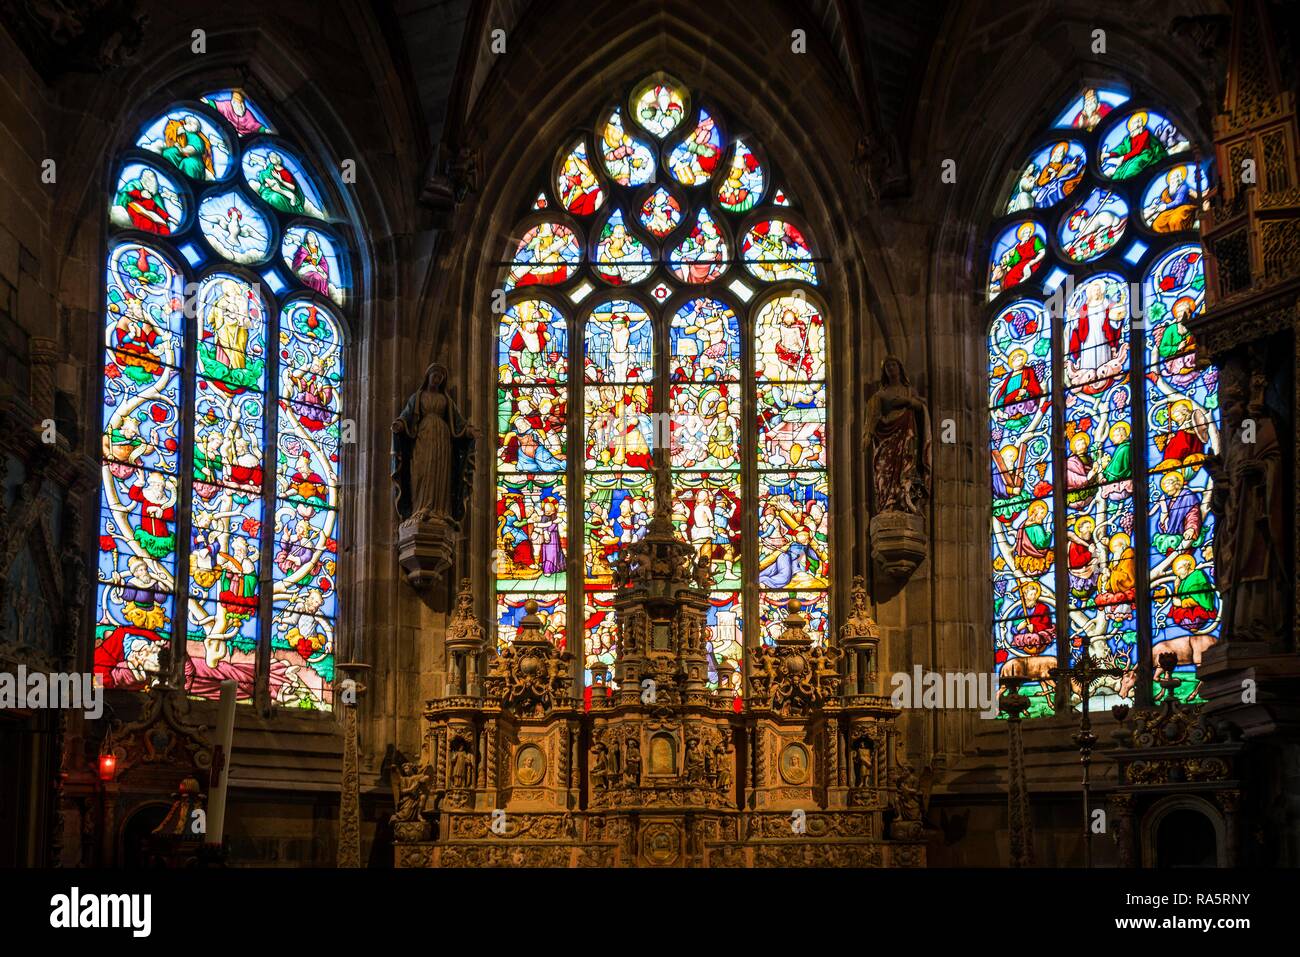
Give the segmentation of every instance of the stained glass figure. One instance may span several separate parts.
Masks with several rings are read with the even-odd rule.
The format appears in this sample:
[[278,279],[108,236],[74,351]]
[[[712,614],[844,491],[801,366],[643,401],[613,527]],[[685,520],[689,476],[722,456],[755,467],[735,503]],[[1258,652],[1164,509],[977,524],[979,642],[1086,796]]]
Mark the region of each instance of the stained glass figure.
[[622,186],[639,186],[654,180],[656,166],[653,151],[643,142],[624,131],[620,109],[615,109],[606,120],[601,135],[600,147],[606,171],[613,181]]
[[595,269],[602,279],[613,284],[628,284],[638,282],[651,274],[653,258],[651,253],[644,243],[628,230],[621,210],[615,209],[609,216],[600,232],[596,250]]
[[1127,94],[1117,90],[1091,87],[1086,87],[1080,96],[1065,109],[1054,124],[1057,128],[1068,127],[1088,131],[1094,130],[1097,126],[1111,111],[1127,102],[1130,98]]
[[1153,230],[1158,233],[1181,232],[1196,229],[1199,225],[1198,212],[1200,203],[1207,187],[1206,177],[1203,171],[1193,162],[1172,167],[1153,178],[1142,200],[1143,220]]
[[710,282],[720,277],[725,270],[729,253],[726,241],[717,223],[705,208],[700,208],[691,232],[669,254],[669,268],[681,281],[696,284]]
[[685,111],[688,100],[685,91],[676,87],[668,82],[656,82],[645,87],[635,98],[635,112],[637,120],[644,129],[661,139],[666,137],[681,124],[685,116]]
[[639,214],[642,225],[655,236],[661,238],[674,230],[682,220],[681,204],[664,187],[660,187],[642,204]]
[[160,155],[165,161],[191,180],[208,181],[223,179],[231,166],[231,150],[226,138],[206,115],[183,108],[176,108],[166,113],[147,126],[137,141],[137,146]]
[[242,89],[231,89],[219,91],[206,95],[202,98],[203,102],[214,109],[236,132],[241,137],[249,136],[260,133],[271,133],[275,132],[263,115],[260,109],[254,105]]
[[816,268],[812,261],[812,253],[800,230],[791,223],[780,220],[768,220],[757,224],[746,233],[741,242],[741,253],[747,269],[758,278],[768,282],[795,279],[812,284],[817,284]]
[[670,171],[676,180],[686,186],[696,186],[705,183],[717,170],[722,154],[722,137],[714,119],[706,110],[700,110],[697,126],[682,143],[678,144],[670,154],[668,162]]
[[303,286],[340,305],[344,304],[345,289],[335,240],[326,232],[317,228],[295,226],[285,231],[281,244],[281,254],[286,265]]
[[134,229],[168,237],[181,228],[186,216],[187,208],[180,189],[172,178],[158,168],[133,161],[124,165],[118,179],[117,187],[110,209],[110,223],[117,228]]
[[510,306],[501,321],[498,334],[498,376],[500,382],[561,383],[568,377],[568,339],[567,322],[563,314],[547,300],[525,299]]
[[653,353],[654,331],[650,317],[638,303],[614,299],[598,304],[592,311],[586,325],[585,375],[588,382],[604,383],[649,382],[653,377]]
[[739,379],[739,321],[731,307],[720,300],[700,296],[685,303],[673,317],[670,332],[670,373],[673,381],[735,381]]
[[1020,284],[1038,272],[1046,255],[1046,234],[1042,226],[1032,221],[1024,221],[1007,228],[995,242],[990,262],[989,299],[994,298],[1002,292]]
[[718,188],[718,200],[723,209],[733,213],[743,213],[753,208],[763,195],[765,184],[765,172],[758,158],[742,140],[736,140],[726,175]]
[[554,285],[567,281],[583,258],[582,249],[574,232],[567,226],[546,221],[529,229],[520,241],[513,257],[513,264],[504,286],[508,290],[517,286],[538,285]]
[[1087,166],[1086,152],[1081,143],[1062,139],[1044,147],[1032,156],[1017,179],[1006,209],[1007,214],[1054,206],[1072,193],[1082,180]]
[[1105,136],[1099,148],[1099,167],[1102,174],[1116,180],[1128,179],[1167,157],[1187,151],[1191,145],[1172,122],[1160,114],[1140,110],[1129,114]]
[[557,195],[562,205],[571,213],[582,216],[589,215],[599,208],[605,196],[594,171],[588,159],[585,139],[580,138],[565,154],[556,181]]
[[283,213],[325,218],[318,191],[295,156],[280,146],[260,145],[249,148],[244,154],[242,168],[250,188],[269,206]]

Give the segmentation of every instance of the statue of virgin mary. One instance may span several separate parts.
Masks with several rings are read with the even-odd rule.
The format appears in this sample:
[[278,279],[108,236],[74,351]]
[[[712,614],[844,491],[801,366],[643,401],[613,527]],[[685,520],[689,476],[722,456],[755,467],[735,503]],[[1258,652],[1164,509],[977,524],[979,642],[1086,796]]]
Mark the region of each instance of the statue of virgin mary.
[[467,498],[473,480],[476,433],[446,390],[447,368],[436,362],[427,368],[421,387],[409,399],[393,424],[392,461],[391,475],[394,484],[396,510],[402,520],[414,519],[418,521],[439,517],[458,527],[465,514]]

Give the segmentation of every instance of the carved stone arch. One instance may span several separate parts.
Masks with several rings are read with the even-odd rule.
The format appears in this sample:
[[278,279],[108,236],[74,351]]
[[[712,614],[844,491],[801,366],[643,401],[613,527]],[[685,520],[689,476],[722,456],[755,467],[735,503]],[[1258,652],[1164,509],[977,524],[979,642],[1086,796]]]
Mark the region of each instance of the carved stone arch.
[[1160,825],[1172,813],[1178,811],[1189,811],[1203,815],[1213,827],[1215,838],[1216,865],[1220,867],[1228,866],[1227,828],[1221,810],[1205,798],[1184,794],[1165,797],[1153,803],[1143,815],[1139,826],[1140,866],[1148,868],[1160,867],[1157,851]]
[[[743,57],[743,43],[720,48],[706,41],[720,29],[736,27],[719,12],[668,4],[658,11],[613,16],[606,31],[585,47],[564,42],[559,18],[523,17],[508,42],[527,42],[536,59],[497,58],[459,132],[459,146],[478,155],[483,173],[478,194],[458,207],[448,235],[442,239],[434,272],[441,280],[438,300],[429,312],[421,338],[437,343],[433,354],[461,373],[460,387],[476,423],[488,434],[493,370],[481,358],[490,347],[496,318],[486,307],[501,269],[495,253],[534,199],[537,170],[548,169],[576,123],[588,122],[595,104],[620,95],[652,71],[663,70],[704,93],[748,131],[789,181],[779,184],[794,195],[820,254],[828,258],[819,289],[829,306],[830,401],[835,448],[830,472],[837,502],[833,528],[838,557],[836,577],[866,562],[865,534],[857,535],[851,503],[864,497],[866,480],[857,454],[862,381],[875,376],[884,354],[903,349],[908,337],[900,299],[887,275],[880,251],[887,238],[875,234],[864,183],[852,163],[862,124],[855,105],[843,95],[844,81],[836,58],[797,57],[798,75],[780,58],[772,64]],[[471,507],[479,522],[490,521],[490,490],[484,487]],[[469,559],[471,571],[487,568],[476,544]],[[412,377],[428,354],[410,358]],[[523,89],[539,91],[532,102],[519,96]],[[773,14],[779,24],[790,15],[785,11]]]

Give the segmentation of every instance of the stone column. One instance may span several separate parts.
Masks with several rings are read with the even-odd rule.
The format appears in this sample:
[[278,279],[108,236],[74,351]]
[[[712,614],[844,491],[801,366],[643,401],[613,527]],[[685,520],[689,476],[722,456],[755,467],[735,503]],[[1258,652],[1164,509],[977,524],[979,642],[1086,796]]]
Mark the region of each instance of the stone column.
[[361,696],[366,689],[361,679],[371,670],[369,665],[348,661],[337,666],[346,679],[338,696],[341,705],[344,731],[337,866],[341,868],[361,868],[360,833],[359,738],[357,713]]

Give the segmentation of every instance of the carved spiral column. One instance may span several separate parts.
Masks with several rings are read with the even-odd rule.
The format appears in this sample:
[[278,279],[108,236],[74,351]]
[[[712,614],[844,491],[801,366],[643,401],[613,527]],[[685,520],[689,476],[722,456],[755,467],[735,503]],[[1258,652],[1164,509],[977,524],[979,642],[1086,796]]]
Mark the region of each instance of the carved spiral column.
[[40,419],[53,419],[55,412],[55,373],[59,358],[66,352],[57,340],[33,336],[29,340],[30,379],[30,402]]

